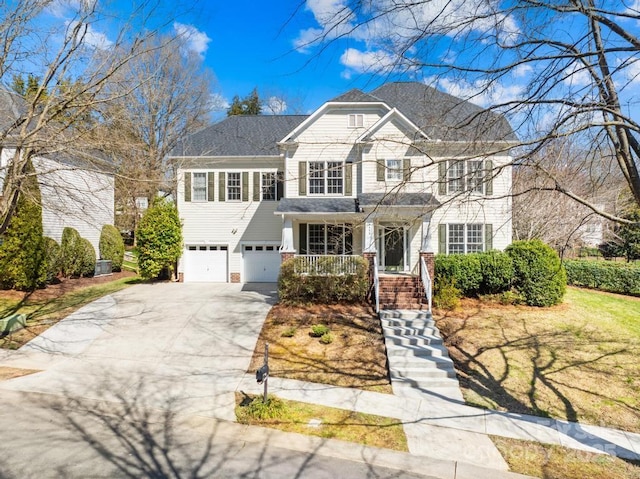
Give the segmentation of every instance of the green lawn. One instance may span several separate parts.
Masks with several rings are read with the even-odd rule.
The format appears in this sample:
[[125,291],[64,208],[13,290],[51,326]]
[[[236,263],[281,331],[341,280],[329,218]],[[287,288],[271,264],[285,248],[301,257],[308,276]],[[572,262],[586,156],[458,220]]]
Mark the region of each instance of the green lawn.
[[461,308],[453,312],[436,312],[437,320],[456,365],[467,402],[487,408],[559,418],[640,432],[640,299],[569,287],[563,304],[550,308],[536,308],[521,306],[503,306],[478,300],[463,300]]

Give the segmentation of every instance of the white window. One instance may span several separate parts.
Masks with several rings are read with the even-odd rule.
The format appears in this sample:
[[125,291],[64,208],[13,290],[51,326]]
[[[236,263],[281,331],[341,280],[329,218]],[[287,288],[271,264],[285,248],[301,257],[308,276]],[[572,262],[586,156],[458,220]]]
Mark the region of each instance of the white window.
[[193,173],[192,188],[192,201],[207,201],[207,173]]
[[272,172],[266,173],[261,173],[261,199],[264,201],[276,201],[276,173]]
[[241,172],[235,172],[233,173],[227,173],[227,200],[232,201],[240,201],[242,192],[241,189]]
[[450,194],[455,193],[459,193],[467,191],[479,193],[484,193],[485,177],[484,162],[481,160],[470,160],[466,161],[458,160],[448,162],[447,177],[447,192]]
[[403,178],[403,161],[399,159],[385,159],[385,179],[388,181],[401,181]]
[[364,126],[364,115],[362,114],[349,114],[348,117],[348,124],[349,128],[360,128]]
[[447,239],[447,254],[459,254],[481,252],[484,250],[484,224],[448,224]]
[[309,170],[308,174],[309,180],[309,195],[323,195],[325,194],[338,195],[343,193],[344,175],[344,168],[342,162],[335,162],[313,161],[309,163]]
[[323,224],[307,224],[307,244],[300,245],[303,254],[318,255],[351,255],[353,250],[352,246],[353,242],[351,225],[347,224],[337,224],[333,225]]

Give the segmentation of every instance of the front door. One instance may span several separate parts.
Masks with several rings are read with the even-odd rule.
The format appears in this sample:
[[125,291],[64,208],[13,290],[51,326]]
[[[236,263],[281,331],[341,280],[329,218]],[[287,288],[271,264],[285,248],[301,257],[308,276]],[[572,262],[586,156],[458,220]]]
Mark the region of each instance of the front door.
[[404,271],[404,249],[405,237],[404,228],[400,226],[384,226],[380,237],[381,265],[383,271],[388,271],[393,272]]

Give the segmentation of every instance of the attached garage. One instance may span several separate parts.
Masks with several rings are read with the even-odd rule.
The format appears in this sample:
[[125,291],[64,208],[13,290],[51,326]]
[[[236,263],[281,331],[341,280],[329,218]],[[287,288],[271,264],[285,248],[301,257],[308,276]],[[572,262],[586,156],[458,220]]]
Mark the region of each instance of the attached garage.
[[281,260],[277,245],[243,245],[244,277],[243,282],[277,282]]
[[186,245],[184,255],[184,282],[228,282],[228,246],[224,245]]

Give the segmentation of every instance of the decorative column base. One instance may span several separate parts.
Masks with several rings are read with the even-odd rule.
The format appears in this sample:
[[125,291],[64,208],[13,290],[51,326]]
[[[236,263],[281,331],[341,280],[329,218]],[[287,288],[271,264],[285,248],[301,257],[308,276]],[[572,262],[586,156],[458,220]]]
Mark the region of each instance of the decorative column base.
[[295,257],[295,252],[281,252],[281,262],[284,262]]
[[233,283],[240,283],[240,279],[241,279],[240,273],[234,272],[233,271],[230,275],[230,282]]

